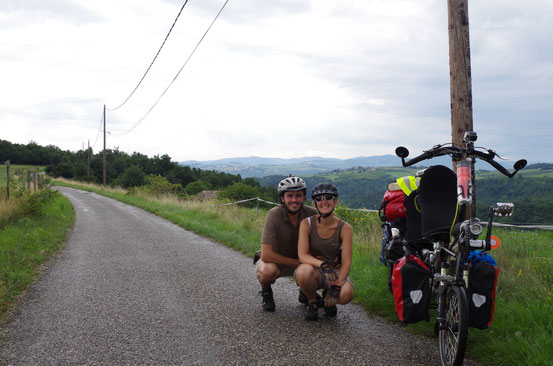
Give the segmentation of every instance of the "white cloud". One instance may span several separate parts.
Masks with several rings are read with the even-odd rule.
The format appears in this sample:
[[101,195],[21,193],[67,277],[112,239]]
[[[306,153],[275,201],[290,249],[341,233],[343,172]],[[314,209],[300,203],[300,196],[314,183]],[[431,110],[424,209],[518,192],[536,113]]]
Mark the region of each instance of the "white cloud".
[[[409,146],[413,152],[450,140],[448,45],[446,2],[436,0],[414,1],[402,0],[384,1],[326,0],[230,1],[200,47],[161,101],[137,127],[123,137],[118,134],[131,128],[151,108],[195,47],[224,1],[213,0],[188,3],[154,66],[134,96],[121,109],[107,112],[108,146],[150,155],[167,153],[176,160],[205,160],[226,157],[259,155],[289,158],[315,154],[332,158],[390,154],[398,144]],[[176,0],[130,1],[8,1],[0,4],[0,80],[0,125],[11,127],[0,138],[23,144],[31,140],[72,150],[80,149],[87,140],[95,142],[104,103],[111,109],[123,102],[138,82],[152,60],[183,3]],[[510,0],[501,3],[475,2],[469,5],[473,79],[474,127],[480,136],[479,141],[510,157],[551,162],[553,75],[553,47],[551,39],[553,4],[545,0],[532,0],[526,3]]]

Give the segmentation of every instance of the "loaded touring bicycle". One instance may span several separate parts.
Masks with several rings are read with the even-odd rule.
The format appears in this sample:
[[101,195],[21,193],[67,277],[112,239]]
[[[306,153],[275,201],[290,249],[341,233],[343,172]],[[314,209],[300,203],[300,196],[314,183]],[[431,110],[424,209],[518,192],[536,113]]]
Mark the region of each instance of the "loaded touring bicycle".
[[[483,160],[511,179],[518,171],[526,166],[526,160],[520,160],[515,163],[513,173],[507,170],[494,159],[497,155],[493,150],[475,147],[476,133],[467,131],[463,140],[464,147],[458,147],[451,144],[438,145],[407,161],[409,153],[405,147],[398,147],[395,154],[401,158],[403,167],[411,166],[421,161],[444,155],[450,155],[456,164],[456,173],[442,165],[431,166],[422,172],[418,189],[405,198],[406,216],[406,227],[398,237],[398,231],[394,230],[395,237],[389,236],[389,243],[400,240],[404,254],[400,259],[391,260],[390,282],[397,314],[403,323],[412,323],[424,320],[429,321],[429,308],[437,308],[437,317],[434,328],[438,338],[440,358],[443,365],[462,365],[464,358],[469,326],[485,330],[492,322],[495,303],[495,289],[498,273],[497,264],[487,252],[498,244],[498,239],[492,236],[492,223],[494,215],[505,216],[512,214],[514,206],[509,203],[500,203],[495,207],[489,207],[486,230],[484,234],[483,223],[475,216],[474,203],[474,163],[477,158]],[[384,223],[384,230],[391,234],[391,223]],[[473,213],[465,219],[466,209]]]

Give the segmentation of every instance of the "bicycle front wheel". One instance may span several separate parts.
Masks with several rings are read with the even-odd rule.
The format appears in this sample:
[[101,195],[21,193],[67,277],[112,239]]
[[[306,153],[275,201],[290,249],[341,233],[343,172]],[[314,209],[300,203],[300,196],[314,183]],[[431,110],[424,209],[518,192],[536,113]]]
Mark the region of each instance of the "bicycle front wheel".
[[443,366],[453,366],[462,365],[466,348],[468,333],[468,304],[465,289],[461,286],[452,285],[445,291],[440,300],[440,304],[441,312],[445,318],[443,329],[439,329],[439,346],[441,362]]

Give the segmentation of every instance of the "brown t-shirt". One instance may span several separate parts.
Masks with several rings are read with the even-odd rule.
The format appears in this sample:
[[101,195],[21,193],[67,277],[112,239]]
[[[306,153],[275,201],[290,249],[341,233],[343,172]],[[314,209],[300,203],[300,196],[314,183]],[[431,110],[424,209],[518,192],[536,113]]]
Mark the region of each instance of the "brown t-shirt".
[[273,250],[277,253],[290,258],[298,259],[298,252],[297,248],[300,222],[305,218],[316,214],[317,212],[314,208],[304,205],[300,210],[299,217],[296,226],[292,225],[287,213],[286,207],[282,206],[278,206],[271,209],[267,214],[264,225],[261,242],[263,244],[268,244],[273,246]]
[[311,255],[319,259],[326,261],[335,268],[339,268],[341,264],[339,261],[339,254],[342,246],[341,231],[345,223],[344,221],[340,219],[336,229],[332,236],[325,239],[320,237],[317,230],[316,220],[316,216],[312,216],[308,218],[310,226],[309,245],[309,251]]

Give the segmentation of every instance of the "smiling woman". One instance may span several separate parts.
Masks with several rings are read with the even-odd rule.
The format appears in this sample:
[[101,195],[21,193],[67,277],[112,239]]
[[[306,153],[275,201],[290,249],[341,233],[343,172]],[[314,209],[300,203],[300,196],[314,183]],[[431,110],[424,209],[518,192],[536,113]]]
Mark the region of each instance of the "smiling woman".
[[309,301],[306,308],[305,320],[318,320],[318,307],[322,305],[317,299],[317,290],[322,289],[322,297],[324,301],[324,312],[327,317],[334,317],[337,313],[336,304],[347,304],[353,300],[353,283],[349,276],[352,260],[352,247],[353,235],[351,225],[336,217],[334,212],[338,199],[338,190],[332,183],[319,183],[312,189],[312,198],[316,205],[318,214],[307,218],[301,221],[298,242],[298,255],[300,262],[295,274],[296,281]]

